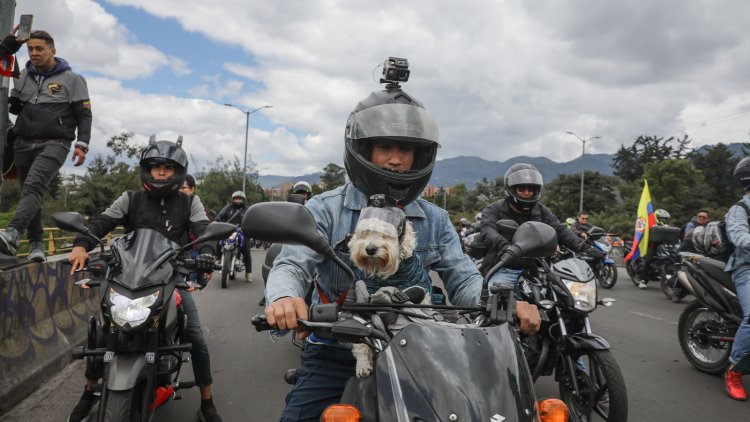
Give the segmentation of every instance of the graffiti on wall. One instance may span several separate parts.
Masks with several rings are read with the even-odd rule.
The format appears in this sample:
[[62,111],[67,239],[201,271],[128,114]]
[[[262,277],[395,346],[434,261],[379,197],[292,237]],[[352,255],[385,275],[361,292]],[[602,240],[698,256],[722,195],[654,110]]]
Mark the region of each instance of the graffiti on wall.
[[19,363],[34,361],[39,350],[75,341],[85,335],[88,317],[96,313],[98,296],[95,289],[81,289],[74,284],[74,279],[69,276],[70,267],[59,262],[31,264],[0,272],[0,373]]

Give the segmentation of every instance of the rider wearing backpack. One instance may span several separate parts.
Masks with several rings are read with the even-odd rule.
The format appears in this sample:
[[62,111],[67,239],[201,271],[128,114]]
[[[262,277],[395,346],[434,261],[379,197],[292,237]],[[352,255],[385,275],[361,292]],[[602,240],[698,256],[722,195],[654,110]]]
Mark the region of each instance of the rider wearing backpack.
[[729,360],[730,364],[725,375],[725,385],[728,395],[735,400],[746,400],[747,396],[741,381],[742,372],[733,370],[735,365],[746,353],[750,352],[750,325],[748,321],[750,314],[750,227],[748,220],[750,205],[750,157],[746,157],[739,162],[734,171],[734,175],[744,189],[745,193],[740,202],[730,208],[726,217],[726,228],[728,240],[734,245],[734,251],[729,258],[724,271],[730,272],[743,313],[742,323],[736,333]]

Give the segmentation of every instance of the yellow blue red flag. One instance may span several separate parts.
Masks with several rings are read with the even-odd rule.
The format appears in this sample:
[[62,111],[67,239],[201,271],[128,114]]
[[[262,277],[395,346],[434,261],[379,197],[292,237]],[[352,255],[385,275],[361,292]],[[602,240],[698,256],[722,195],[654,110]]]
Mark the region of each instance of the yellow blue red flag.
[[648,186],[647,180],[644,179],[644,185],[638,209],[637,218],[635,225],[635,233],[631,251],[624,259],[626,262],[632,259],[636,259],[645,256],[647,252],[648,244],[649,232],[652,227],[656,225],[656,220]]

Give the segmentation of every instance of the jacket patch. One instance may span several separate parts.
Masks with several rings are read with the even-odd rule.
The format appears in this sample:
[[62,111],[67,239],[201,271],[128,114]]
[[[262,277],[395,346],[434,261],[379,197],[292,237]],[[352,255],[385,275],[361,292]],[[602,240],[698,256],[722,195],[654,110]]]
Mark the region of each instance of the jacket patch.
[[51,82],[49,83],[48,83],[47,87],[51,94],[55,95],[60,93],[63,89],[63,85],[57,82]]

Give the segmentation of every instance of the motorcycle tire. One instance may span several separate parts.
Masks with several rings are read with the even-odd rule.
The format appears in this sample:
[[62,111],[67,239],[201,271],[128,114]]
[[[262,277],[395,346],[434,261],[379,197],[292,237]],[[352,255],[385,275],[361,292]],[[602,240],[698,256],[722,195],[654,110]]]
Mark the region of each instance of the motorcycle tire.
[[575,395],[567,373],[559,380],[560,397],[570,409],[570,422],[587,422],[603,420],[609,422],[628,422],[628,402],[626,386],[620,369],[611,350],[584,350],[580,355],[586,370],[581,370],[576,366],[576,378],[579,388],[580,396]]
[[238,272],[237,263],[237,259],[236,255],[232,254],[231,262],[230,266],[229,277],[230,280],[235,280],[236,274]]
[[121,391],[109,391],[108,394],[104,418],[105,422],[125,422],[142,420],[141,410],[144,406],[141,406],[142,397],[141,389],[132,389]]
[[[678,323],[678,336],[680,345],[684,354],[690,363],[697,369],[702,372],[714,375],[720,375],[725,372],[729,364],[729,359],[733,342],[727,341],[713,341],[705,338],[704,328],[710,328],[709,324],[715,327],[724,327],[728,324],[721,316],[714,312],[698,301],[693,301],[683,310]],[[701,321],[696,320],[703,314],[707,319]],[[732,337],[736,334],[732,332],[727,334]]]
[[228,288],[228,283],[230,272],[232,269],[232,251],[224,251],[222,255],[222,259],[221,282],[221,288]]
[[600,286],[605,289],[611,289],[616,284],[618,276],[616,267],[611,265],[605,265],[598,271],[597,277]]
[[626,262],[626,271],[634,285],[638,287],[641,281],[643,281],[640,275],[640,259],[634,259]]

